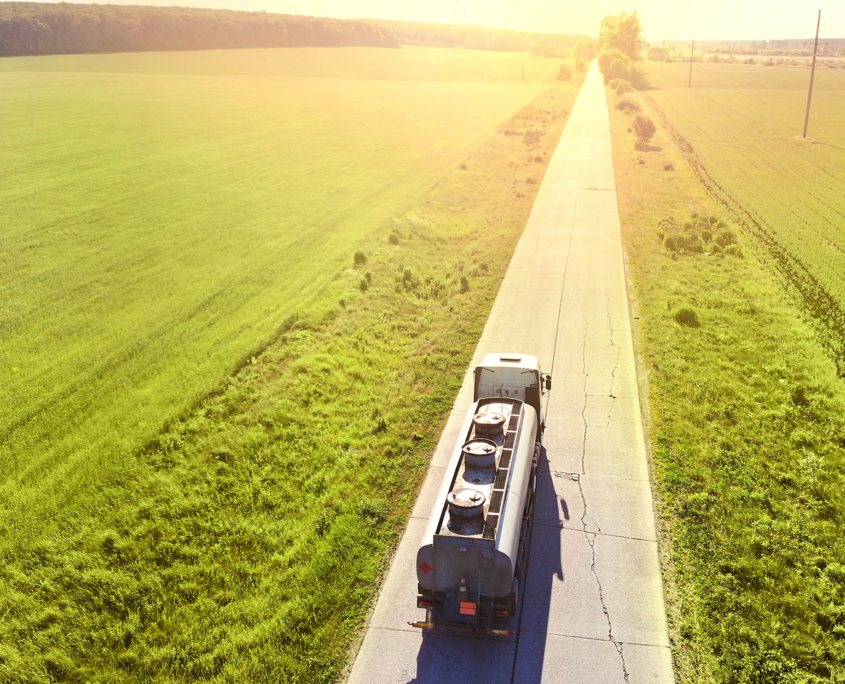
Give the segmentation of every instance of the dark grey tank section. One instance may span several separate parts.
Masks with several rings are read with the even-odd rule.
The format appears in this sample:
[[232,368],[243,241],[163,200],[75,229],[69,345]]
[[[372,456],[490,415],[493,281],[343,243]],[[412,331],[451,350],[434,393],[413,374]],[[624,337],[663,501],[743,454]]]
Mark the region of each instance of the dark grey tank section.
[[455,595],[463,590],[473,597],[485,596],[501,598],[512,594],[523,519],[530,488],[535,449],[539,449],[539,422],[535,407],[517,399],[495,397],[483,399],[473,404],[461,430],[432,511],[429,523],[417,556],[417,573],[420,589],[433,593]]

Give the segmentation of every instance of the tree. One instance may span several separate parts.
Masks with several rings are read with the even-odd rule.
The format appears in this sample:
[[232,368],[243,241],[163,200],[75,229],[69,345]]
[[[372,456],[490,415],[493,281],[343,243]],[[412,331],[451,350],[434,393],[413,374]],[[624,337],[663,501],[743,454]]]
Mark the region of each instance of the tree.
[[564,81],[569,81],[572,76],[572,72],[570,68],[565,64],[561,64],[557,76],[557,80]]
[[599,36],[599,49],[603,50],[615,48],[621,51],[633,60],[642,59],[640,54],[645,47],[645,43],[641,36],[642,29],[639,16],[636,12],[631,13],[622,12],[612,15],[607,15],[601,20]]
[[596,55],[596,44],[592,41],[577,42],[575,46],[574,57],[577,59],[582,59],[586,61],[590,61],[594,59]]
[[648,59],[651,61],[659,62],[664,60],[665,57],[663,49],[658,47],[651,47],[648,52]]

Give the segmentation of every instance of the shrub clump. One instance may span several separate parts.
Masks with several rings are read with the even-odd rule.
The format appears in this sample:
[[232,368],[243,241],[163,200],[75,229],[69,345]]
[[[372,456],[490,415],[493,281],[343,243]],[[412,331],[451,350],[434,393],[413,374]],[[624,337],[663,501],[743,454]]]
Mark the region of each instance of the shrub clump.
[[523,142],[526,146],[530,147],[534,147],[539,143],[541,138],[543,134],[542,130],[531,128],[525,130],[523,137]]
[[647,116],[641,114],[637,114],[634,120],[633,127],[633,131],[636,137],[635,149],[643,149],[652,138],[656,132],[656,127],[653,121]]
[[425,300],[436,299],[442,299],[448,295],[448,286],[442,275],[436,272],[418,273],[410,268],[406,267],[397,275],[395,287],[397,292],[404,292]]
[[696,328],[700,327],[700,322],[697,313],[692,307],[684,306],[674,311],[672,315],[673,318],[677,323],[686,327],[691,327]]
[[356,506],[358,515],[363,519],[372,522],[383,522],[387,517],[389,513],[389,504],[384,498],[376,497],[365,497],[357,502]]
[[610,81],[609,87],[616,92],[617,97],[621,97],[623,95],[633,91],[634,89],[630,82],[621,78],[617,78]]
[[615,109],[625,112],[632,112],[637,113],[641,111],[641,106],[636,102],[628,98],[622,98],[616,102]]
[[613,80],[618,79],[624,80],[639,90],[644,87],[646,83],[645,75],[641,68],[633,62],[629,56],[618,49],[613,48],[602,51],[598,58],[599,69],[603,75],[605,84],[609,85]]
[[397,230],[393,229],[390,233],[388,237],[388,241],[390,245],[398,245],[400,240],[400,235]]
[[357,251],[354,255],[354,263],[356,267],[365,265],[367,262],[367,258],[366,254],[362,251]]
[[739,245],[736,231],[730,228],[727,223],[718,217],[694,213],[689,219],[679,223],[672,217],[661,220],[659,224],[658,236],[663,246],[674,258],[686,254],[721,254],[729,256],[741,257],[742,253]]

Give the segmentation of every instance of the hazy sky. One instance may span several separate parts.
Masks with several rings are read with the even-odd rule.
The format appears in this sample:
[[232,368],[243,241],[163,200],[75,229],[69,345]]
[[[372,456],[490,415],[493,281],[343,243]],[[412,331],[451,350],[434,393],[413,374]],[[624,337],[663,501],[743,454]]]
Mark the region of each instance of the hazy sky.
[[698,39],[761,39],[810,37],[814,34],[818,8],[822,10],[821,37],[845,38],[845,0],[821,0],[805,5],[799,0],[637,0],[624,3],[617,0],[259,0],[109,0],[121,4],[169,4],[251,10],[263,10],[286,13],[347,18],[385,18],[447,23],[463,23],[541,32],[597,34],[599,22],[603,15],[623,10],[640,12],[646,38],[656,42],[665,38],[687,39],[694,34]]

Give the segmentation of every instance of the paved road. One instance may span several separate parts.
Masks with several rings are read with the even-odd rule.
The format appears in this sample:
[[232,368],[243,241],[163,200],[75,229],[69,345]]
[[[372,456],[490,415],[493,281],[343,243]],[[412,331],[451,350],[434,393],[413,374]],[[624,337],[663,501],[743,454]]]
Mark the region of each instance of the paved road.
[[551,369],[554,385],[547,402],[546,458],[541,465],[534,530],[518,635],[514,640],[502,642],[422,633],[405,623],[425,616],[416,607],[415,555],[458,430],[471,400],[471,373],[467,374],[381,593],[349,679],[349,684],[430,684],[448,682],[491,684],[673,683],[647,463],[638,400],[605,94],[599,73],[593,63],[556,150],[474,356],[472,368],[489,352],[518,352],[539,355],[544,370]]

